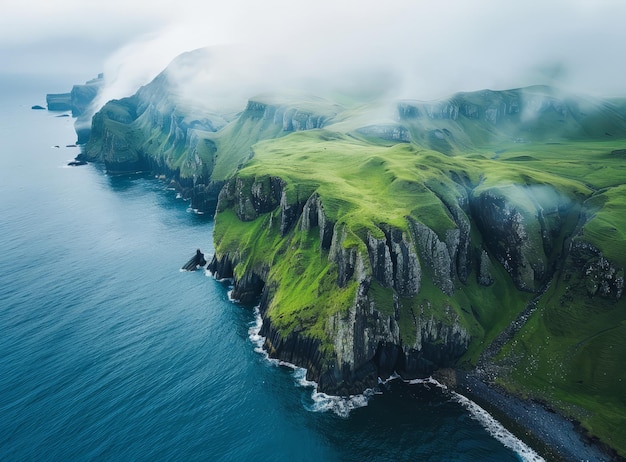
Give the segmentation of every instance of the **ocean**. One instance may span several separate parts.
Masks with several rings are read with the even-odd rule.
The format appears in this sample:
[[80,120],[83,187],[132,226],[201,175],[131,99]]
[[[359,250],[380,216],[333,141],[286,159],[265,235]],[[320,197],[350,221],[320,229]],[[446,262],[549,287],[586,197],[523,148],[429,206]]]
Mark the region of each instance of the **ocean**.
[[409,385],[398,380],[388,382],[388,391],[343,399],[318,394],[301,369],[270,362],[258,347],[258,319],[253,308],[230,301],[228,282],[219,282],[201,271],[181,273],[180,268],[199,248],[209,257],[212,253],[213,217],[196,214],[162,182],[146,176],[108,176],[100,165],[66,166],[79,152],[71,118],[66,114],[30,109],[35,104],[45,105],[45,93],[53,91],[49,81],[1,76],[0,80],[0,461],[78,461],[97,460],[126,461],[488,461],[541,460],[535,453],[465,398],[444,393],[433,381]]

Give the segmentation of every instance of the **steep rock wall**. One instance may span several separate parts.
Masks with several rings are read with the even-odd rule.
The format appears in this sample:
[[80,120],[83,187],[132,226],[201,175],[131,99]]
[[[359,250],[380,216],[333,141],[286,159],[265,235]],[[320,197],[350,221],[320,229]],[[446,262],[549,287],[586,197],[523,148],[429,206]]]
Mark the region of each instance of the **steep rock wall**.
[[[267,352],[274,357],[307,367],[309,379],[317,381],[322,391],[340,394],[361,392],[365,388],[375,385],[378,377],[386,377],[396,371],[408,377],[427,376],[437,369],[451,365],[467,350],[471,335],[449,308],[441,307],[448,314],[434,318],[430,305],[426,311],[404,307],[405,300],[412,300],[420,291],[422,273],[419,256],[431,252],[430,263],[443,259],[449,292],[453,291],[452,274],[456,267],[452,260],[458,254],[459,238],[450,239],[448,244],[438,241],[436,245],[418,244],[414,234],[384,224],[367,235],[360,245],[348,244],[348,237],[355,238],[344,223],[333,223],[326,215],[322,197],[316,191],[304,200],[286,193],[286,182],[274,177],[252,178],[237,177],[226,183],[221,193],[216,220],[220,221],[220,213],[231,209],[241,222],[251,222],[266,217],[281,217],[276,221],[268,218],[267,223],[285,241],[279,258],[289,259],[294,246],[287,244],[301,233],[314,232],[318,239],[317,258],[325,258],[336,266],[336,288],[344,288],[356,284],[356,290],[346,311],[338,311],[325,321],[324,336],[320,338],[301,328],[287,330],[277,325],[272,313],[272,299],[281,288],[281,280],[276,278],[270,266],[250,259],[248,248],[232,249],[221,253],[219,241],[209,268],[219,278],[234,277],[233,298],[248,302],[256,298],[261,300],[261,312],[264,319],[261,334],[265,336]],[[393,294],[393,314],[389,314],[384,304],[370,289],[373,284],[378,284]],[[402,310],[411,317],[405,337],[415,339],[409,344],[403,342],[403,335],[399,324]],[[414,223],[420,230],[421,241],[432,239],[432,231],[422,225]],[[244,262],[239,256],[239,251],[248,254]],[[450,258],[449,245],[454,247]]]

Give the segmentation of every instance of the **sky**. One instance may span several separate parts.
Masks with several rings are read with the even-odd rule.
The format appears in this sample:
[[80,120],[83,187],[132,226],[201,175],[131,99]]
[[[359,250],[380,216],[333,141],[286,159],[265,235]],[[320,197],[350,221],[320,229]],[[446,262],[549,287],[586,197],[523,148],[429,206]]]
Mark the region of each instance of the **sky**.
[[626,26],[626,0],[385,0],[322,0],[304,2],[276,0],[185,1],[141,0],[66,0],[46,1],[24,0],[3,6],[0,16],[0,73],[31,74],[67,81],[68,88],[50,89],[61,92],[104,71],[110,85],[110,97],[124,97],[152,79],[179,53],[204,46],[243,45],[248,53],[234,58],[223,68],[232,84],[244,84],[263,78],[307,76],[350,79],[355,82],[374,78],[394,88],[398,96],[432,100],[459,91],[514,88],[534,84],[554,84],[569,89],[602,96],[626,96]]

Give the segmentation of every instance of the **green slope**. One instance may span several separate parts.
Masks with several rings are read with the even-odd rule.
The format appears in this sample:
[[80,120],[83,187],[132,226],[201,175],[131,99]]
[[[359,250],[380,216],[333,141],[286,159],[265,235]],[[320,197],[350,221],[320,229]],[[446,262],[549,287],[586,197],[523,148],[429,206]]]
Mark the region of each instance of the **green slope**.
[[[550,186],[567,202],[581,204],[588,218],[578,239],[591,243],[618,268],[623,268],[626,242],[620,230],[624,229],[624,161],[612,152],[624,145],[619,141],[565,141],[560,144],[533,143],[511,144],[497,156],[490,150],[475,148],[472,153],[451,157],[408,144],[383,146],[325,130],[314,130],[256,144],[253,158],[238,172],[238,178],[280,177],[292,198],[305,198],[316,192],[320,196],[330,219],[345,225],[349,233],[343,245],[363,248],[366,233],[379,234],[382,223],[407,231],[407,216],[423,223],[442,236],[455,225],[441,197],[456,200],[462,187],[457,178],[467,178],[475,195],[483,191],[497,191],[510,196],[529,187]],[[617,449],[624,452],[626,404],[623,393],[621,360],[625,352],[626,307],[622,298],[612,301],[582,293],[564,298],[566,285],[584,286],[584,282],[568,280],[562,266],[562,246],[576,229],[578,213],[573,211],[563,233],[554,237],[556,245],[547,257],[558,271],[529,323],[506,346],[498,359],[504,367],[498,380],[512,390],[546,400],[552,406],[581,421],[590,432]],[[267,227],[270,219],[264,215],[252,223],[240,222],[230,211],[217,215],[215,239],[219,253],[234,250],[249,252],[239,272],[270,263],[273,300],[268,314],[285,334],[298,329],[324,340],[333,313],[348,309],[357,287],[352,284],[340,290],[334,282],[337,269],[319,250],[319,237],[294,231],[284,238]],[[401,300],[399,323],[403,340],[408,343],[415,339],[410,314],[428,305],[434,316],[443,316],[450,308],[472,335],[472,342],[459,364],[472,365],[487,345],[524,309],[532,295],[519,291],[503,267],[492,260],[494,284],[487,288],[478,285],[474,271],[465,284],[456,279],[454,296],[448,296],[431,282],[428,268],[419,295]],[[372,292],[383,312],[392,310],[392,291],[373,283]],[[538,204],[551,201],[537,192],[515,201],[519,209],[534,213]],[[475,253],[484,246],[481,235],[474,233],[472,244]]]
[[[471,368],[492,341],[511,324],[535,296],[538,307],[524,327],[512,336],[496,357],[499,382],[512,391],[537,398],[580,421],[589,432],[626,456],[626,398],[622,365],[626,349],[626,303],[622,293],[626,255],[626,106],[623,101],[601,101],[561,94],[547,87],[459,94],[443,101],[388,104],[342,99],[342,104],[299,94],[255,97],[238,115],[217,115],[199,105],[175,104],[161,80],[132,98],[108,103],[94,119],[94,132],[87,150],[106,160],[129,162],[142,159],[178,172],[181,177],[226,182],[217,212],[214,238],[218,255],[230,255],[235,260],[234,276],[241,280],[253,273],[263,277],[269,295],[266,315],[283,338],[295,333],[317,339],[326,365],[337,354],[336,321],[351,310],[362,287],[358,271],[370,278],[366,298],[376,312],[396,321],[403,349],[420,342],[419,317],[464,329],[471,338],[463,355],[451,365]],[[374,276],[371,242],[388,240],[395,233],[411,246],[420,261],[420,290],[408,295]],[[280,227],[284,206],[296,209],[317,196],[334,231],[334,248],[323,247],[319,230],[305,229],[301,215],[284,233]],[[438,251],[456,246],[456,259],[463,248],[450,237],[467,223],[467,260],[454,262],[443,277]],[[361,265],[342,285],[339,259],[333,252],[358,257]],[[270,189],[280,181],[282,197],[270,197]],[[425,244],[416,229],[431,234]]]

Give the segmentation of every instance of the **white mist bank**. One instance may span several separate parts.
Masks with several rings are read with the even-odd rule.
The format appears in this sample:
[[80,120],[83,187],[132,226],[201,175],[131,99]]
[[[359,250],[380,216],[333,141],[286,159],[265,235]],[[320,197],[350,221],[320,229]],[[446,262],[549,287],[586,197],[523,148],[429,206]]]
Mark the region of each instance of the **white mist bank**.
[[525,3],[451,0],[439,2],[392,0],[384,4],[367,1],[356,4],[326,0],[312,4],[298,5],[276,0],[258,4],[244,0],[217,6],[185,1],[176,7],[167,24],[135,37],[107,58],[103,67],[107,84],[99,99],[100,106],[109,100],[130,95],[150,81],[181,53],[206,46],[222,50],[209,65],[194,70],[195,78],[181,74],[181,88],[200,100],[206,97],[250,98],[257,93],[276,89],[336,87],[347,89],[376,87],[392,97],[432,100],[457,92],[488,89],[499,90],[541,84],[555,85],[572,91],[604,96],[626,95],[626,89],[620,76],[626,71],[626,62],[619,59],[626,36],[621,20],[626,14],[626,3],[609,0],[556,0],[548,3],[534,0]]

